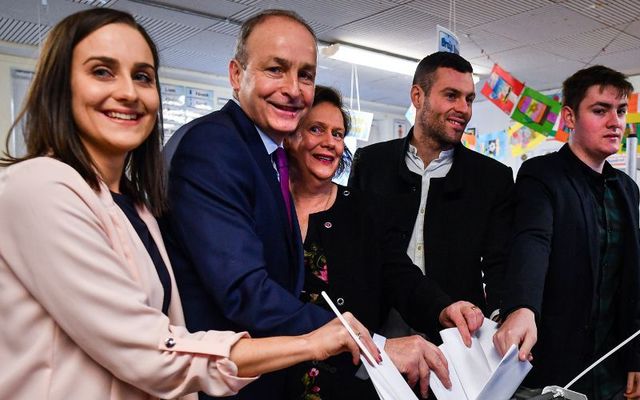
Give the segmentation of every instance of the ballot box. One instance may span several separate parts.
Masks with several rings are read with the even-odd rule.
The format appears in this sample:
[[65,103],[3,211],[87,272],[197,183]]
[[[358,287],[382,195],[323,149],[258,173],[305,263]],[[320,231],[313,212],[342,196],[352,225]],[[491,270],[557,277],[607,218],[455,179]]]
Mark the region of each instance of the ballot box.
[[513,400],[588,400],[586,395],[567,389],[557,386],[549,386],[542,389],[520,389],[512,399]]

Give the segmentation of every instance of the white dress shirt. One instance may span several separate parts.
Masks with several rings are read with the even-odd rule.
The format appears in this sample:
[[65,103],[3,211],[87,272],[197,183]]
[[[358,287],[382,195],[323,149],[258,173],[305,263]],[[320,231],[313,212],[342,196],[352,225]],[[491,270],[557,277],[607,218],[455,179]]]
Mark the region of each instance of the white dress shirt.
[[424,262],[425,258],[424,237],[424,220],[426,212],[426,203],[430,185],[431,178],[440,178],[446,176],[452,166],[454,150],[452,149],[441,152],[438,157],[432,161],[425,167],[423,161],[419,156],[416,147],[410,143],[405,158],[408,169],[422,177],[421,188],[421,199],[418,213],[410,241],[407,250],[407,254],[418,267],[425,273],[425,267]]

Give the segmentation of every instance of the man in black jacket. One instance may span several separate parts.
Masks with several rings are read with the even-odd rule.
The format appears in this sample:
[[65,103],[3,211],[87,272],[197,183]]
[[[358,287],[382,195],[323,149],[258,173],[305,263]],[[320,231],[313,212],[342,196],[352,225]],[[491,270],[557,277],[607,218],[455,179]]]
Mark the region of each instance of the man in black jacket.
[[[568,128],[573,130],[568,143],[557,152],[526,161],[519,170],[516,186],[516,207],[512,245],[508,262],[503,310],[508,317],[494,337],[494,343],[503,353],[513,344],[520,346],[520,359],[527,359],[533,346],[533,369],[525,381],[525,385],[538,388],[552,384],[563,386],[592,363],[640,328],[640,251],[638,229],[638,188],[632,179],[606,162],[606,158],[619,150],[624,131],[628,96],[633,88],[622,74],[603,66],[595,66],[579,71],[564,82],[562,116]],[[576,382],[571,388],[587,395],[590,400],[640,398],[640,346],[636,340]]]
[[[403,235],[409,256],[425,274],[435,280],[453,300],[466,300],[481,307],[486,316],[498,309],[512,209],[511,196],[514,177],[510,168],[490,158],[467,149],[461,143],[461,137],[472,113],[472,105],[475,95],[471,64],[458,54],[438,52],[424,58],[417,67],[410,94],[411,100],[416,109],[415,124],[406,138],[371,145],[358,150],[355,154],[349,185],[378,194],[389,200],[389,212]],[[440,340],[436,332],[426,332],[432,340]],[[395,334],[404,334],[404,329],[396,326]],[[391,325],[399,325],[403,322],[395,320]]]

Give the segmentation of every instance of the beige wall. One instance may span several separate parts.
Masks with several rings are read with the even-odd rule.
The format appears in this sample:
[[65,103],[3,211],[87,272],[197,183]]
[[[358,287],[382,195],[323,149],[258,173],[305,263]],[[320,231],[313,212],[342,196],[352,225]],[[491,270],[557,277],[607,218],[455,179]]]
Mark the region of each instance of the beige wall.
[[15,107],[15,113],[19,111],[21,105],[12,105],[12,101],[13,97],[11,81],[11,68],[33,71],[35,67],[35,60],[28,58],[18,57],[0,54],[0,148],[3,152],[5,148],[5,143],[9,128],[13,122],[12,107]]

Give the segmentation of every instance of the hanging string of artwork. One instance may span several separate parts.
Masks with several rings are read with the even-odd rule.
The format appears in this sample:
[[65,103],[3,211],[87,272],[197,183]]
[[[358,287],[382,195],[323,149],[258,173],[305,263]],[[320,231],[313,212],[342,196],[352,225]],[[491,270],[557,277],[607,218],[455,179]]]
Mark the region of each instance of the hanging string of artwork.
[[[539,145],[548,138],[554,139],[561,142],[567,142],[570,134],[560,115],[561,106],[561,93],[546,95],[527,86],[497,64],[494,64],[492,71],[482,87],[481,92],[488,100],[508,115],[514,122],[507,131],[512,156],[518,156]],[[631,134],[637,134],[640,129],[640,110],[638,104],[639,93],[632,93],[628,100],[627,126],[625,130],[625,137]],[[625,152],[623,139],[623,147],[620,152]]]

